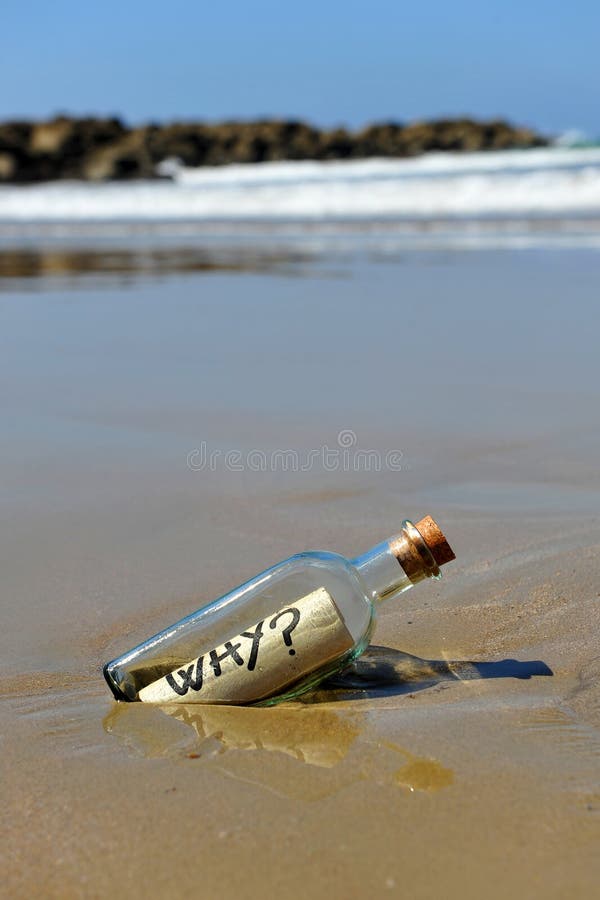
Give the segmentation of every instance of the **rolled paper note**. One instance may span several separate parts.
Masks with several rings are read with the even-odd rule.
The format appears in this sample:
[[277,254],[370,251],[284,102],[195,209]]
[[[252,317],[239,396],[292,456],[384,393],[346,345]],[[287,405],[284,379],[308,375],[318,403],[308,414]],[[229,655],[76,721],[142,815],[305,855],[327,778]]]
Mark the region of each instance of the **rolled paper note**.
[[139,691],[139,699],[144,702],[159,703],[252,703],[283,692],[288,687],[352,648],[355,643],[333,598],[326,588],[322,587],[274,612],[263,620],[232,637],[221,645],[188,662]]

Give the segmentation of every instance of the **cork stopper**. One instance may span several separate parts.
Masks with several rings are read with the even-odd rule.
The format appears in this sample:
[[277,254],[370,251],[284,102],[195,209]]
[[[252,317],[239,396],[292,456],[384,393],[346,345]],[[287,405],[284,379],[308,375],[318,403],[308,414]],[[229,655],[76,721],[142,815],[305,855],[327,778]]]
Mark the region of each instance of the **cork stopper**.
[[455,559],[455,555],[447,541],[445,536],[434,520],[430,516],[426,516],[416,523],[415,527],[423,539],[438,566],[441,566]]

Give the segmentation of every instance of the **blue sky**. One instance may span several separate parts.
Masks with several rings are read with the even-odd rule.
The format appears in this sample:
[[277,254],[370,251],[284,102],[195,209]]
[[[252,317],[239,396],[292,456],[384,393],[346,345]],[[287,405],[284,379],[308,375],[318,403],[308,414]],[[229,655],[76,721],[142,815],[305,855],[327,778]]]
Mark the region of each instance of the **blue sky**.
[[71,0],[20,2],[3,0],[0,22],[0,118],[51,115],[58,111],[82,114],[120,114],[130,121],[276,116],[299,117],[324,125],[343,124],[354,126],[378,119],[406,120],[447,115],[500,116],[553,133],[576,127],[600,135],[600,55],[597,48],[600,31],[600,2],[588,0],[508,0],[501,4],[467,0],[410,1],[392,0],[303,0],[302,4],[269,0],[223,0],[219,3],[141,0],[105,0],[97,4]]

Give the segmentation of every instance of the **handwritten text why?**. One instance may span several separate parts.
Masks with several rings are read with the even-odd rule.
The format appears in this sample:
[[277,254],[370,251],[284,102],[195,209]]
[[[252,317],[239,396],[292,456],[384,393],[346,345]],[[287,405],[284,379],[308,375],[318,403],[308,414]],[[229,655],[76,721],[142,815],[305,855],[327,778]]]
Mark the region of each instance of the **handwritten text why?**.
[[[188,666],[166,676],[166,681],[176,694],[184,696],[190,689],[197,692],[201,690],[204,682],[204,662],[208,655],[208,664],[212,670],[212,674],[217,678],[221,676],[223,672],[222,663],[228,660],[239,667],[246,665],[247,671],[252,671],[256,668],[261,640],[265,633],[263,629],[265,619],[256,625],[253,631],[243,631],[238,637],[251,641],[250,647],[243,647],[244,656],[249,648],[247,664],[240,652],[243,646],[241,639],[235,642],[229,641],[224,643],[222,653],[215,649],[211,650],[209,654],[199,657],[197,661]],[[286,627],[282,631],[284,645],[288,647],[290,655],[295,655],[295,651],[292,645],[292,633],[300,621],[300,610],[295,607],[290,607],[277,613],[270,621],[268,626],[271,630],[276,628],[281,619],[287,617],[288,621]],[[177,681],[175,675],[179,676],[180,682]]]

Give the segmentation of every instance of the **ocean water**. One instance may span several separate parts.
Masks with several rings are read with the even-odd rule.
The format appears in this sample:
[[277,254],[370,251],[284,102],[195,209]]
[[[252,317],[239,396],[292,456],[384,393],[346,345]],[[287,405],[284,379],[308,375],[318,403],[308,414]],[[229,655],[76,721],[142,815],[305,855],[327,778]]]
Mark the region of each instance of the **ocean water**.
[[[398,417],[398,391],[415,392],[408,419],[417,432],[518,438],[560,433],[561,440],[577,435],[578,453],[591,427],[595,449],[598,395],[597,302],[600,279],[600,148],[550,148],[529,151],[430,155],[416,159],[326,163],[298,162],[187,170],[171,162],[172,180],[115,184],[60,183],[0,188],[0,306],[4,327],[3,372],[10,404],[17,414],[15,459],[19,460],[40,422],[23,414],[22,397],[44,396],[44,409],[78,398],[66,420],[60,413],[60,442],[77,444],[71,422],[98,412],[132,424],[142,408],[155,421],[169,421],[176,409],[235,423],[247,416],[269,422],[293,409],[298,421],[335,416],[337,426],[385,428]],[[181,459],[207,436],[201,427],[181,450]],[[44,412],[45,432],[40,452],[58,427]],[[155,432],[149,453],[162,445]]]
[[94,184],[69,182],[0,187],[0,239],[3,245],[43,236],[54,238],[133,236],[140,233],[176,237],[202,235],[205,242],[232,238],[255,242],[277,240],[286,243],[310,243],[310,252],[331,252],[359,240],[380,246],[510,246],[555,244],[600,246],[600,148],[551,147],[541,149],[464,154],[439,153],[408,160],[373,159],[360,161],[265,163],[185,170],[175,159],[163,163],[161,172],[169,178],[148,182]]

